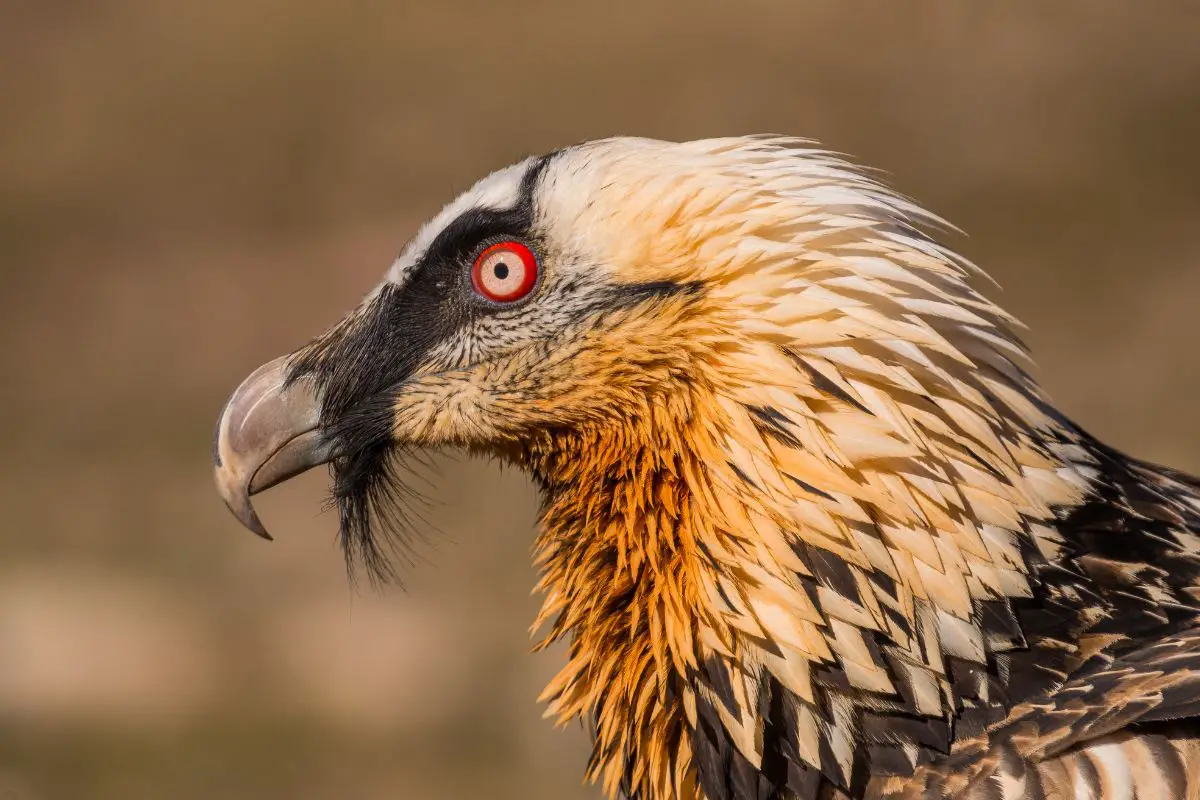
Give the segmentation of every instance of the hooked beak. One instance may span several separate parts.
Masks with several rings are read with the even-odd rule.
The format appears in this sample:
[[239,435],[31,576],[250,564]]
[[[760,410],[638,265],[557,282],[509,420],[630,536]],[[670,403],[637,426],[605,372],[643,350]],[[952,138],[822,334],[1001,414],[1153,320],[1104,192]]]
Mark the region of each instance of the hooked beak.
[[332,449],[319,432],[320,401],[308,380],[300,380],[286,386],[288,359],[286,355],[256,369],[229,398],[217,423],[213,453],[216,485],[227,506],[244,526],[263,538],[271,539],[252,506],[250,497],[333,458]]

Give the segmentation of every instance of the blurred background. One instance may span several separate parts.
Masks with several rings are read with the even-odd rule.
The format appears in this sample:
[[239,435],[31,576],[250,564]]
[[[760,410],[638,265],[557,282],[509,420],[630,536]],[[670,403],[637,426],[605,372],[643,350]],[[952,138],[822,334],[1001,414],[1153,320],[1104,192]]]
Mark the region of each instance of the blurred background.
[[1200,4],[1192,0],[860,3],[808,2],[348,2],[344,0],[8,0],[0,5],[0,777],[2,800],[189,798],[596,798],[598,790],[580,785],[588,742],[582,729],[554,730],[534,700],[563,654],[530,655],[526,630],[537,606],[529,560],[536,496],[522,476],[480,463],[439,458],[431,517],[441,532],[400,591],[350,590],[324,502],[325,475],[312,473],[261,498],[258,509],[279,540],[268,545],[240,529],[218,500],[210,474],[210,430],[223,400],[250,369],[319,333],[371,287],[420,222],[480,176],[526,155],[594,136],[625,133],[677,139],[762,131],[808,135],[889,173],[889,180],[969,233],[952,241],[1005,287],[990,292],[1026,322],[1044,382],[1063,408],[1099,436],[1139,455],[1200,472]]

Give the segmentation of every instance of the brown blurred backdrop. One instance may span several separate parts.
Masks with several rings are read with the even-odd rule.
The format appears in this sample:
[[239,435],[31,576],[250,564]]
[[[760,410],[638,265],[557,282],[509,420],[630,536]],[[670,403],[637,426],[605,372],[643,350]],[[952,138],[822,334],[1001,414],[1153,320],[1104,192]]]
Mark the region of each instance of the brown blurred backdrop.
[[555,732],[534,700],[562,653],[530,655],[525,631],[537,606],[528,559],[536,497],[522,476],[464,460],[444,461],[434,485],[436,545],[409,575],[407,591],[350,591],[323,502],[324,475],[310,475],[263,498],[258,507],[279,540],[270,546],[241,531],[221,505],[210,482],[209,431],[224,397],[251,368],[321,331],[375,282],[418,224],[476,178],[527,154],[614,132],[680,139],[768,130],[811,136],[890,173],[889,180],[970,233],[954,242],[1005,286],[997,298],[1026,321],[1044,381],[1066,411],[1114,445],[1200,472],[1200,2],[1190,0],[831,2],[347,2],[343,0],[8,0],[0,5],[0,573],[0,799],[63,798],[592,798],[598,791],[580,785],[587,738],[578,727]]

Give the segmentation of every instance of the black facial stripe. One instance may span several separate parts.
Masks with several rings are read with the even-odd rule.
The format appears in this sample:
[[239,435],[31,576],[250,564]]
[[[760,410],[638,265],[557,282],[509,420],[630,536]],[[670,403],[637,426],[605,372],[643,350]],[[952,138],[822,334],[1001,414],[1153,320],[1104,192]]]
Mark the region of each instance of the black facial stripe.
[[633,307],[648,301],[680,295],[698,295],[704,290],[704,284],[700,281],[691,281],[684,283],[669,281],[655,281],[635,284],[622,284],[611,287],[605,294],[605,300],[609,307],[619,309]]
[[481,244],[494,236],[530,240],[534,214],[533,195],[552,154],[534,161],[523,176],[515,207],[502,210],[479,208],[468,210],[440,232],[400,285],[386,282],[372,300],[334,329],[298,353],[289,368],[288,382],[304,378],[313,380],[322,394],[321,429],[341,455],[334,460],[332,497],[338,507],[342,545],[349,565],[361,558],[374,579],[391,577],[385,552],[404,539],[404,485],[395,470],[400,449],[392,440],[394,390],[406,381],[435,348],[457,334],[474,319],[491,311],[486,305],[474,302],[464,275]]
[[300,354],[290,370],[289,380],[309,375],[324,392],[322,418],[330,427],[349,412],[404,382],[432,349],[454,336],[474,318],[491,310],[463,295],[464,273],[470,268],[470,260],[485,241],[499,237],[530,240],[533,221],[533,197],[539,179],[553,154],[532,162],[522,179],[516,204],[510,209],[473,208],[463,213],[440,232],[406,277],[403,286],[385,283],[370,304]]
[[500,210],[473,207],[454,220],[439,233],[418,262],[408,283],[415,285],[422,280],[421,272],[430,264],[447,263],[462,263],[473,255],[483,241],[498,237],[529,238],[533,223],[533,197],[539,180],[554,154],[542,157],[530,165],[522,179],[516,203],[512,209]]
[[[697,297],[704,291],[704,284],[698,280],[681,283],[669,281],[656,281],[647,283],[593,286],[583,302],[571,305],[568,311],[568,319],[573,324],[582,323],[595,315],[621,311],[677,296]],[[581,288],[573,284],[566,284],[558,290],[562,295],[570,295]]]

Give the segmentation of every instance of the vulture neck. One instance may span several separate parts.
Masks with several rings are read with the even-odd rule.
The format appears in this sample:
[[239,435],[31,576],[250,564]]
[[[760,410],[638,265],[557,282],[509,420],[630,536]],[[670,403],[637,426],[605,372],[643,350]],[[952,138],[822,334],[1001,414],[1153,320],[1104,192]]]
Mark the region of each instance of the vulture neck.
[[688,731],[695,725],[696,705],[691,686],[702,652],[728,649],[717,640],[706,594],[713,588],[711,547],[724,548],[713,465],[725,463],[706,426],[689,411],[676,414],[662,408],[645,410],[654,420],[644,428],[617,425],[561,436],[529,451],[525,460],[546,491],[536,555],[545,601],[534,630],[549,626],[538,648],[565,637],[571,642],[569,662],[542,694],[561,723],[580,716],[594,721],[596,738],[588,775],[614,797],[617,790],[648,799],[698,797]]
[[[1022,552],[1034,546],[1026,525],[1048,556],[1057,545],[1050,506],[1078,503],[1079,484],[1062,478],[1063,460],[1030,434],[991,473],[973,464],[990,439],[964,444],[965,433],[917,446],[904,440],[899,425],[837,395],[781,409],[764,397],[715,392],[710,396],[646,397],[625,420],[552,434],[528,444],[520,459],[544,486],[545,498],[536,555],[545,601],[534,629],[547,628],[542,644],[569,639],[569,661],[542,695],[559,722],[590,718],[596,737],[588,774],[608,791],[651,800],[699,798],[712,774],[695,766],[716,754],[746,775],[769,769],[782,751],[798,766],[844,787],[855,769],[855,719],[860,713],[905,715],[949,722],[957,704],[992,705],[983,672],[988,652],[1024,646],[1007,600],[1031,595]],[[957,699],[948,668],[952,658],[979,676],[977,696]],[[1002,623],[991,630],[976,613],[979,600],[993,600]]]

